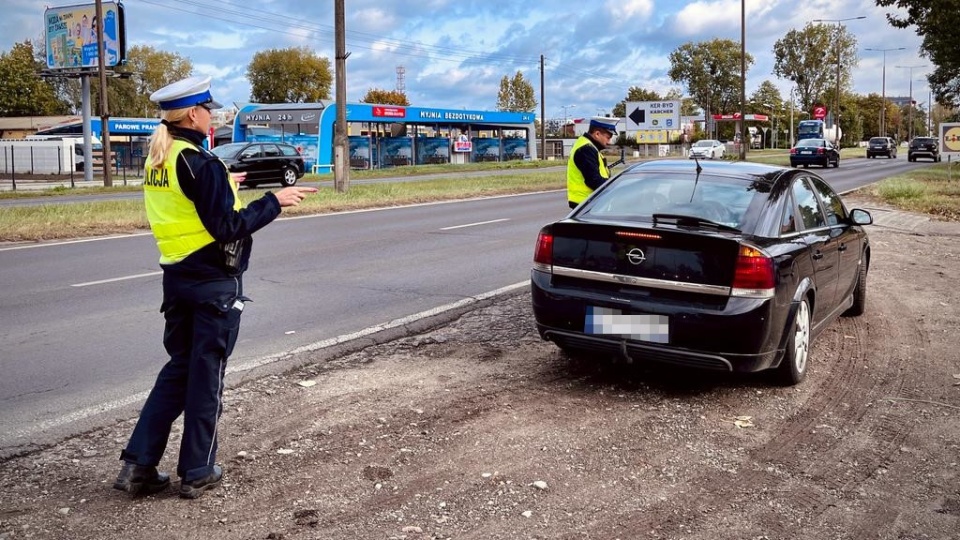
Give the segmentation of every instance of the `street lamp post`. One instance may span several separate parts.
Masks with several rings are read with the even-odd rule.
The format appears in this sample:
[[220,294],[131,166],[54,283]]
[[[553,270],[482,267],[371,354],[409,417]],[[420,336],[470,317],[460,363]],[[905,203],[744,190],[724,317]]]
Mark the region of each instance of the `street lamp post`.
[[566,137],[566,128],[567,114],[567,110],[571,108],[575,108],[577,106],[574,104],[572,105],[564,105],[560,107],[563,109],[563,123],[561,127],[562,136]]
[[886,52],[891,51],[896,51],[905,50],[905,47],[899,47],[897,48],[878,49],[876,48],[866,48],[865,51],[882,52],[883,54],[882,81],[882,102],[879,126],[881,136],[886,136],[885,121],[886,104],[885,93],[885,60]]
[[910,74],[909,89],[909,108],[908,120],[907,139],[908,141],[912,140],[913,126],[913,113],[914,107],[912,89],[912,81],[913,83],[912,73],[913,69],[922,68],[926,68],[926,65],[912,65],[908,66],[894,66],[901,69],[908,69]]
[[840,42],[842,34],[842,22],[854,20],[865,19],[865,16],[859,16],[840,19],[817,19],[812,22],[825,23],[837,23],[836,54],[836,104],[834,116],[834,124],[837,129],[835,131],[835,143],[838,147],[840,143],[840,132],[839,128],[840,112],[840,102],[841,54]]

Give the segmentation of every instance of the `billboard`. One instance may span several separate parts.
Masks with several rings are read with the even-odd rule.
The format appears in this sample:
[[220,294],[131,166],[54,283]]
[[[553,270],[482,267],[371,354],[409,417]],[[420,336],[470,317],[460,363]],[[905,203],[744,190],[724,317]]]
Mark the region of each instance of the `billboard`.
[[680,128],[680,101],[652,101],[648,102],[626,102],[626,130],[630,132],[638,130],[675,130]]
[[[98,63],[96,4],[87,4],[45,9],[44,13],[47,68],[54,70],[80,69],[97,67]],[[104,52],[104,63],[106,67],[114,67],[123,63],[126,58],[123,7],[119,2],[103,2],[101,10],[103,14]]]

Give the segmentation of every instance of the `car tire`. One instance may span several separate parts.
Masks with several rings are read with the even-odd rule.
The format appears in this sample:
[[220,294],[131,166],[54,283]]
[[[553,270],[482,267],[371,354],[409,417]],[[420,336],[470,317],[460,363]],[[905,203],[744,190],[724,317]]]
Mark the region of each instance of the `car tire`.
[[857,276],[857,283],[853,292],[853,304],[842,315],[846,317],[853,317],[862,315],[865,311],[866,304],[867,282],[867,275],[868,269],[865,261],[861,261]]
[[295,186],[297,179],[297,174],[294,169],[289,167],[285,167],[281,173],[281,179],[280,184],[285,187]]
[[809,164],[808,163],[804,163],[803,166],[805,168],[809,168]]
[[807,298],[803,298],[799,305],[793,322],[788,330],[791,334],[787,340],[787,344],[782,361],[776,369],[776,381],[783,386],[792,386],[802,382],[807,372],[811,335],[811,316],[809,304]]
[[840,159],[839,156],[833,164],[833,167],[836,168],[838,168],[840,164]]

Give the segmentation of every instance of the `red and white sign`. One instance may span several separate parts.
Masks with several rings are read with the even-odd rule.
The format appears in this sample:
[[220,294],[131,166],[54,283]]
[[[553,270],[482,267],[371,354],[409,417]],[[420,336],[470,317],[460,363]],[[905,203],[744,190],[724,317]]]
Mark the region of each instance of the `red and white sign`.
[[458,140],[454,142],[454,152],[472,152],[472,141],[464,141]]
[[[731,114],[716,114],[712,115],[712,119],[720,121],[739,120],[741,115],[738,113]],[[751,121],[768,121],[769,117],[767,115],[759,114],[747,114],[744,116],[744,120]]]
[[827,108],[822,105],[815,105],[813,109],[812,117],[817,120],[822,120],[826,118],[827,114]]
[[404,107],[390,107],[374,106],[372,109],[373,116],[377,117],[400,118],[404,118],[406,115]]

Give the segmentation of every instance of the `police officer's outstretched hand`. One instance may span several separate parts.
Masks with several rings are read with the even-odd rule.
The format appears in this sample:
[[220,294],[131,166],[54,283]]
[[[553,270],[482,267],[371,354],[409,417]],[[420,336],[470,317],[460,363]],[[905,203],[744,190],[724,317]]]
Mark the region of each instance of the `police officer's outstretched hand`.
[[305,198],[308,193],[317,193],[317,188],[309,187],[294,187],[296,186],[284,188],[274,194],[279,202],[281,207],[297,206]]

